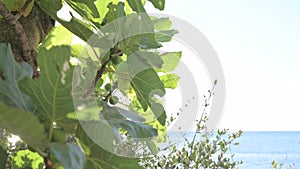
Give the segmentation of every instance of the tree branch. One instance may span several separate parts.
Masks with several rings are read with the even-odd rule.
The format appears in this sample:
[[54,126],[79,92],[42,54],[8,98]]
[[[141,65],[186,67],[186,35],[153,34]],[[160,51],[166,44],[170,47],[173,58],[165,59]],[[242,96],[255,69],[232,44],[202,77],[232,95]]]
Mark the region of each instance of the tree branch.
[[[3,17],[15,31],[19,38],[20,43],[22,48],[22,59],[30,65],[32,66],[34,72],[33,77],[39,77],[39,72],[38,74],[37,67],[36,54],[34,50],[30,48],[29,44],[28,43],[28,39],[23,27],[13,14],[9,12],[5,5],[1,2],[0,3],[0,13]],[[31,0],[26,1],[30,3]]]
[[108,63],[109,63],[111,59],[111,55],[110,57],[107,61],[103,63],[101,67],[97,72],[96,76],[92,84],[92,85],[87,92],[83,97],[83,98],[87,98],[95,89],[97,83],[102,76]]

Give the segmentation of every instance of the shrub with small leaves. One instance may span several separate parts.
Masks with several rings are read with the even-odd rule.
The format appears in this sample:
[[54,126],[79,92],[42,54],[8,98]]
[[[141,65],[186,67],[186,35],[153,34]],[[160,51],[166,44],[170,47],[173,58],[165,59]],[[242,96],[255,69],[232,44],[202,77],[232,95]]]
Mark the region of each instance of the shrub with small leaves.
[[235,132],[233,133],[226,129],[214,131],[208,131],[206,125],[208,118],[206,113],[206,109],[210,104],[211,99],[214,94],[213,92],[216,81],[212,89],[208,91],[209,95],[205,100],[204,110],[203,111],[202,116],[198,122],[197,120],[197,128],[191,140],[184,136],[185,141],[182,147],[174,145],[169,148],[169,152],[163,155],[156,155],[152,157],[145,159],[141,160],[141,165],[146,168],[165,169],[207,169],[205,168],[214,169],[232,169],[236,168],[244,162],[240,161],[235,161],[234,156],[230,151],[230,146],[237,146],[240,144],[236,140],[242,135],[242,131]]
[[237,168],[238,165],[242,164],[242,161],[238,161],[234,160],[234,154],[230,154],[230,147],[238,145],[237,139],[242,135],[242,131],[232,133],[227,129],[220,130],[213,132],[209,132],[205,131],[206,128],[204,124],[207,119],[206,117],[198,126],[198,131],[195,133],[192,141],[188,140],[188,138],[185,138],[185,142],[182,148],[175,146],[170,147],[170,151],[166,154],[162,155],[157,155],[153,157],[146,159],[142,160],[141,163],[145,168],[157,168],[168,169],[166,168],[179,169],[183,168],[192,169],[207,169],[205,168],[214,169],[232,169]]
[[185,141],[183,146],[179,146],[173,145],[169,147],[168,153],[161,155],[156,155],[150,158],[142,159],[140,163],[143,167],[147,168],[164,169],[208,169],[235,169],[238,165],[242,164],[242,161],[238,161],[234,159],[234,154],[231,153],[230,148],[232,146],[238,146],[239,143],[235,141],[242,135],[242,131],[234,132],[233,133],[226,129],[214,131],[209,131],[206,126],[206,123],[208,119],[206,110],[210,105],[211,100],[214,95],[214,88],[217,83],[216,79],[211,90],[208,90],[208,97],[204,96],[204,107],[201,118],[197,122],[197,129],[190,141],[187,136],[183,136]]

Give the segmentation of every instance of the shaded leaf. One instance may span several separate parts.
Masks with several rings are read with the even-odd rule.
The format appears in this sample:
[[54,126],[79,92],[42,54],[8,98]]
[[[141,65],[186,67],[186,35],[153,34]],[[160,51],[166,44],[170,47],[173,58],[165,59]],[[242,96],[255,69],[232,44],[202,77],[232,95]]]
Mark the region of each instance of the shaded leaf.
[[25,78],[31,78],[33,73],[33,71],[31,67],[26,63],[18,64],[15,60],[12,52],[10,46],[8,46],[4,44],[0,44],[0,67],[6,79],[7,80],[2,80],[0,77],[0,100],[1,100],[5,103],[10,105],[21,109],[22,110],[29,112],[33,112],[35,111],[35,107],[29,97],[28,97],[23,93],[20,90],[18,86],[18,82]]
[[167,42],[171,41],[173,36],[179,32],[175,30],[165,30],[167,31],[162,31],[155,33],[155,39],[159,42]]
[[[146,119],[146,121],[145,123],[151,126],[156,129],[157,129],[158,133],[158,135],[156,138],[156,140],[162,142],[164,139],[165,141],[166,130],[166,126],[161,124],[158,120],[156,116],[155,118],[155,113],[153,113],[153,110],[155,110],[154,106],[152,111],[151,109],[146,110],[148,111],[144,111],[142,107],[136,97],[134,97],[131,102],[130,105],[129,110],[137,112]],[[165,119],[161,119],[162,121],[163,124],[165,120]],[[164,117],[164,115],[161,116]],[[153,102],[152,104],[154,104]]]
[[158,106],[160,104],[155,101],[157,95],[162,97],[165,93],[164,85],[158,76],[156,71],[152,67],[153,63],[151,57],[156,58],[154,55],[150,57],[146,57],[145,55],[139,55],[144,53],[143,52],[139,52],[136,54],[128,56],[127,61],[121,64],[118,69],[116,73],[118,76],[118,85],[122,92],[126,95],[128,91],[129,85],[133,88],[136,94],[138,100],[142,107],[144,111],[147,111],[148,107],[150,107],[154,114],[161,124],[165,124],[165,116],[166,118],[165,112],[162,106]]
[[37,2],[44,12],[57,21],[61,24],[66,28],[83,40],[86,41],[94,34],[92,30],[92,26],[94,26],[90,23],[81,21],[81,20],[73,16],[72,17],[70,21],[66,21],[62,19],[57,16],[57,11],[59,11],[62,7],[62,0],[38,0]]
[[47,142],[46,136],[44,132],[44,125],[40,123],[36,116],[35,117],[32,113],[26,112],[22,110],[8,106],[2,102],[0,102],[0,108],[1,106],[0,115],[0,128],[3,128],[12,133],[19,136],[20,138],[28,144],[32,146],[36,146],[41,147],[46,146]]
[[130,111],[124,110],[126,109],[117,108],[117,110],[120,114],[126,118],[128,118],[132,120],[132,121],[139,122],[145,122],[145,119],[141,116],[136,113]]
[[[67,125],[67,114],[74,111],[73,100],[71,94],[72,89],[72,85],[73,67],[71,67],[69,63],[70,51],[70,47],[64,46],[58,46],[47,50],[44,48],[40,48],[38,54],[38,61],[41,72],[40,71],[41,78],[37,80],[33,80],[28,78],[24,79],[20,84],[20,88],[37,103],[39,109],[47,120],[51,122],[55,122],[62,127]],[[70,124],[74,125],[73,123]]]
[[[79,111],[78,109],[76,112],[69,113],[67,116],[68,118],[73,119],[79,120],[82,121],[99,121],[99,111],[100,111],[98,107],[92,107],[92,106],[89,108],[84,108],[84,109]],[[89,107],[88,105],[87,107]]]
[[137,120],[145,120],[137,114],[128,111],[124,109],[113,107],[108,106],[107,104],[103,102],[102,104],[104,109],[100,112],[102,117],[113,127],[117,129],[121,128],[127,131],[132,137],[137,138],[151,138],[157,136],[157,130],[149,126]]
[[109,33],[113,39],[114,42],[119,44],[120,46],[120,50],[122,50],[124,54],[128,56],[135,52],[139,50],[140,47],[147,46],[147,44],[142,44],[141,42],[143,37],[143,43],[155,44],[154,36],[152,36],[152,39],[149,39],[149,34],[154,31],[153,25],[151,20],[149,16],[146,14],[131,14],[124,17],[122,17],[102,27],[101,31],[107,33]]
[[150,103],[148,103],[152,111],[157,119],[157,120],[160,124],[164,126],[166,123],[166,118],[167,118],[165,110],[161,103],[156,102],[152,100],[150,100]]
[[163,84],[160,80],[156,72],[152,68],[148,68],[150,69],[143,70],[134,76],[131,82],[131,84],[137,95],[137,97],[139,101],[143,107],[144,111],[146,111],[150,100],[156,94],[160,96],[163,96],[165,93],[164,85]]
[[64,168],[69,169],[83,169],[85,164],[85,158],[84,154],[79,146],[75,144],[67,143],[51,143],[49,147],[52,153],[54,153],[58,161],[62,164]]
[[[108,11],[106,14],[105,19],[106,19],[106,23],[109,23],[117,19],[125,16],[126,15],[124,9],[124,3],[122,2],[120,2],[116,5],[112,3],[108,4],[108,6],[107,6],[109,10]],[[120,23],[119,26],[123,26],[120,22],[116,22],[116,23]]]
[[119,133],[116,132],[114,128],[113,128],[104,120],[98,120],[100,121],[88,122],[81,122],[81,128],[84,129],[84,132],[87,133],[88,137],[92,139],[95,143],[95,144],[100,145],[104,147],[106,151],[113,152],[115,147],[114,142],[119,140]]
[[139,45],[141,49],[156,49],[162,47],[162,46],[156,38],[156,35],[154,34],[144,34],[142,35],[141,36],[140,45]]
[[136,169],[142,169],[142,167],[138,165],[139,160],[131,158],[121,157],[109,152],[102,148],[98,145],[94,143],[80,126],[77,132],[78,139],[81,146],[84,147],[85,152],[89,152],[86,155],[87,163],[86,161],[85,169]]
[[[149,67],[158,68],[162,68],[163,62],[163,61],[159,55],[160,54],[152,52],[144,51],[139,51],[130,56],[131,62],[135,62],[135,61],[139,62],[143,62],[141,64],[142,67],[146,67],[142,65],[149,65]],[[138,69],[140,71],[144,69]],[[139,65],[138,63],[137,65]],[[136,73],[138,73],[137,71]]]
[[134,11],[138,13],[145,13],[146,11],[143,5],[141,0],[126,0],[132,9]]
[[0,78],[0,99],[2,100],[0,103],[1,110],[0,111],[0,128],[3,128],[21,137],[24,141],[33,146],[40,146],[44,145],[46,141],[46,137],[44,133],[44,127],[39,121],[31,112],[35,112],[36,108],[30,99],[30,98],[20,91],[17,83],[26,78],[31,79],[32,75],[32,69],[27,63],[19,64],[15,61],[10,47],[0,43],[0,66],[2,71],[6,78],[5,81]]
[[61,9],[63,5],[63,1],[61,0],[38,0],[36,1],[38,4],[44,11],[45,12],[50,16],[54,18],[56,16],[56,12],[60,10]]
[[70,5],[71,9],[72,8],[80,15],[84,18],[91,21],[96,21],[95,19],[100,17],[99,13],[95,4],[93,3],[97,0],[65,0],[66,3]]
[[103,23],[103,19],[104,19],[106,15],[109,10],[109,8],[107,6],[111,3],[117,4],[120,1],[118,0],[97,0],[95,3],[96,6],[100,15],[99,22],[99,23]]
[[3,169],[5,168],[8,157],[8,155],[5,149],[4,150],[2,146],[0,146],[0,160],[1,158],[0,163],[0,168],[4,168]]
[[93,37],[92,35],[88,41],[89,44],[93,47],[95,48],[93,49],[88,49],[86,50],[91,50],[91,51],[95,50],[96,47],[103,49],[106,49],[107,50],[113,47],[113,44],[112,40],[107,39],[107,38],[100,35],[94,35]]
[[66,28],[83,40],[86,41],[94,34],[92,30],[92,26],[72,16],[71,20],[68,22],[69,21],[65,21],[56,17],[56,20],[60,23]]

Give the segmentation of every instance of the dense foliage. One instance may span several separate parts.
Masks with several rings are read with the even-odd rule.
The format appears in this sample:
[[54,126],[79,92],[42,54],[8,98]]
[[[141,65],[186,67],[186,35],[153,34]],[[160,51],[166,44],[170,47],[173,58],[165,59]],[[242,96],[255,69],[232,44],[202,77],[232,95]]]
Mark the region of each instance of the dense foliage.
[[[1,0],[1,30],[0,59],[1,76],[0,83],[0,125],[1,131],[0,168],[79,168],[141,168],[138,164],[138,160],[115,155],[109,150],[97,145],[87,134],[86,128],[99,129],[93,132],[93,139],[104,140],[108,143],[107,147],[124,147],[122,140],[126,138],[154,138],[160,135],[162,139],[166,128],[166,113],[161,102],[155,96],[164,96],[166,87],[176,88],[178,77],[170,73],[178,64],[180,57],[179,52],[161,53],[156,50],[161,47],[163,42],[169,42],[176,31],[170,29],[170,21],[166,18],[155,18],[147,15],[144,6],[145,1],[139,0],[129,0],[122,2],[115,0],[89,0],[85,1],[77,0]],[[87,106],[91,103],[91,98],[97,101],[97,108],[92,110],[87,109],[80,111],[76,105],[77,101]],[[71,11],[69,20],[58,15],[63,6],[70,6]],[[149,148],[149,153],[156,152],[156,139],[145,142],[145,146]],[[10,134],[18,135],[21,139],[16,145],[10,145],[8,140]],[[161,11],[164,7],[164,0],[148,1]],[[124,103],[114,94],[118,92],[131,101]],[[72,43],[73,34],[79,37],[83,42],[76,44]],[[173,56],[177,61],[165,64],[165,60]],[[52,19],[63,25],[52,28]],[[91,74],[84,73],[87,69]],[[92,74],[94,77],[86,77]]]
[[[167,155],[161,156],[156,155],[158,151],[157,143],[165,141],[167,116],[160,97],[164,96],[167,88],[173,89],[177,87],[179,77],[172,72],[178,64],[181,57],[181,51],[162,52],[158,50],[165,42],[169,42],[177,31],[171,29],[171,21],[167,18],[158,18],[148,15],[144,7],[145,3],[151,3],[156,9],[164,10],[165,0],[29,0],[0,0],[0,168],[28,168],[39,169],[43,168],[88,169],[133,169],[146,167],[157,168],[235,168],[239,163],[226,156],[230,145],[240,136],[241,132],[228,134],[226,130],[218,131],[216,135],[209,135],[203,133],[205,120],[199,121],[198,130],[194,138],[199,134],[201,139],[195,139],[184,146],[179,151],[175,146]],[[150,156],[154,156],[141,161],[131,157]],[[59,14],[67,9],[71,11],[63,16]],[[73,41],[74,36],[78,37],[82,41]],[[277,169],[278,164],[273,161],[272,166]],[[20,139],[13,140],[17,135]],[[54,26],[55,20],[59,25]]]
[[242,161],[238,161],[234,159],[234,155],[229,151],[232,145],[238,146],[238,142],[235,140],[240,137],[242,133],[241,131],[235,133],[231,133],[227,130],[219,130],[214,133],[206,133],[203,124],[200,124],[198,129],[199,131],[194,135],[196,140],[191,141],[186,138],[185,144],[181,147],[174,146],[170,147],[169,152],[162,155],[156,155],[151,158],[142,160],[141,164],[142,163],[145,168],[164,168],[185,169],[189,168],[194,169],[232,169],[238,168],[239,165],[242,164]]

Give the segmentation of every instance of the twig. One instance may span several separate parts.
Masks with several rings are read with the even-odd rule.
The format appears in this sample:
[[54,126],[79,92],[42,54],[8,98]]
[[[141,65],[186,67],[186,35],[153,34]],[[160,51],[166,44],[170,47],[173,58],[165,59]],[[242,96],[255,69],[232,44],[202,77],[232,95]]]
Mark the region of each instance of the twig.
[[105,96],[103,100],[104,102],[108,102],[109,100],[109,99],[116,90],[117,88],[117,82],[114,82],[112,85],[110,92]]
[[104,96],[106,97],[102,100],[105,102],[109,102],[108,101],[112,94],[112,90],[111,89],[107,96]]
[[[118,42],[114,47],[110,49],[110,52],[109,59],[103,63],[100,69],[101,70],[98,70],[95,78],[92,85],[87,92],[83,97],[85,100],[95,89],[96,85],[98,81],[102,76],[105,70],[107,65],[111,60],[114,55],[114,57],[117,56],[122,56],[123,54],[123,52],[119,49],[117,48],[118,44]],[[94,52],[96,56],[97,56],[97,55],[94,49],[93,50]],[[111,94],[111,92],[107,98],[104,99],[107,99]]]
[[87,92],[83,97],[84,99],[88,97],[95,89],[96,85],[98,81],[102,76],[108,63],[109,63],[111,59],[111,55],[110,57],[107,61],[103,63],[100,69],[101,70],[98,70],[95,78],[91,86]]
[[[198,125],[202,125],[200,124],[202,123],[204,116],[205,118],[204,114],[206,114],[206,109],[209,105],[209,101],[210,103],[211,97],[215,94],[213,93],[216,83],[217,85],[217,81],[216,79],[211,90],[207,91],[209,92],[209,96],[208,97],[205,101],[205,103],[203,111],[200,119],[198,123]],[[191,144],[190,152],[191,151],[192,151],[194,147],[194,142],[195,144],[196,137],[199,132],[199,130],[201,129],[197,128],[196,132],[193,137]],[[200,126],[196,126],[198,127]]]
[[[36,55],[33,49],[31,49],[28,43],[28,39],[26,34],[21,23],[17,20],[13,14],[9,12],[5,5],[1,2],[0,3],[0,13],[3,17],[14,29],[19,38],[22,49],[22,59],[30,65],[31,65],[34,70],[33,78],[34,77],[39,77],[39,72],[38,74],[37,68]],[[34,55],[34,57],[31,56]],[[32,0],[27,0],[30,1]]]

